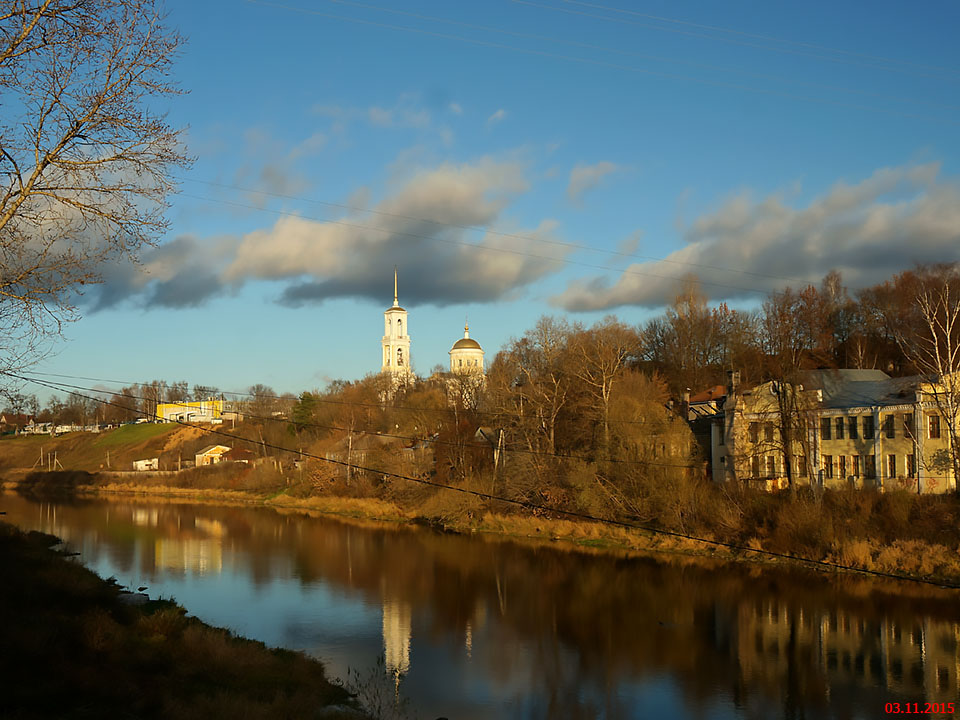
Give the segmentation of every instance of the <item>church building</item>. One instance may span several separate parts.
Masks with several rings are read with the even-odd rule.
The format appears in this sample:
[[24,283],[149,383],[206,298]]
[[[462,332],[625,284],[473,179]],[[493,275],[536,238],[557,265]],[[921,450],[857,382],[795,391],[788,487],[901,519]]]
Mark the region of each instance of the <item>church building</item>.
[[[397,272],[395,267],[394,276],[394,304],[384,312],[384,333],[381,344],[382,348],[381,373],[391,376],[396,386],[413,380],[411,357],[411,340],[408,327],[408,312],[398,304],[397,279]],[[463,337],[456,341],[449,352],[450,358],[450,372],[454,374],[468,374],[482,376],[484,372],[484,352],[480,344],[469,335],[469,325],[465,324]]]
[[382,340],[382,363],[381,372],[388,374],[398,383],[405,381],[412,378],[410,346],[411,348],[411,339],[408,333],[407,311],[399,306],[397,290],[397,273],[395,267],[394,280],[394,301],[392,306],[384,312],[385,331]]
[[469,325],[465,324],[463,338],[456,341],[449,352],[450,358],[450,372],[458,374],[484,373],[484,352],[478,341],[469,337]]

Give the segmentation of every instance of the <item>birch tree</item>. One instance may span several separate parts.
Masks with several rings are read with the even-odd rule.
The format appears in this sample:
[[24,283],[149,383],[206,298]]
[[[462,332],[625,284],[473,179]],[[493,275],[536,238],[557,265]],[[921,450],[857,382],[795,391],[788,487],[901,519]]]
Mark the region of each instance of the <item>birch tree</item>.
[[178,130],[171,128],[159,108],[161,101],[179,93],[168,74],[182,38],[165,24],[153,0],[21,0],[0,5],[0,177],[0,370],[18,369],[29,363],[66,322],[78,318],[74,297],[87,284],[99,282],[103,262],[122,259],[136,260],[141,249],[161,237],[167,226],[164,215],[174,184],[172,172],[189,164]]
[[924,389],[931,397],[947,431],[949,464],[955,481],[960,480],[960,360],[960,265],[921,269],[919,273],[921,281],[915,297],[915,317],[912,322],[901,324],[896,337],[902,352],[930,382]]

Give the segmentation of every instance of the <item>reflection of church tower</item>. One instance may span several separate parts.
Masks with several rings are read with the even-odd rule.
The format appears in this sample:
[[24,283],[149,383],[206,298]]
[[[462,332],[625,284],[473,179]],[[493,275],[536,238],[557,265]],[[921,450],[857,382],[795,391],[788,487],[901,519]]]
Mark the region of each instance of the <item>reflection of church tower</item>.
[[399,306],[397,294],[397,273],[395,267],[394,280],[394,304],[384,313],[385,325],[385,331],[382,341],[382,363],[381,372],[390,374],[395,380],[399,381],[412,375],[410,351],[411,340],[408,334],[407,319],[407,311]]
[[382,628],[385,656],[385,664],[387,673],[395,677],[397,681],[409,671],[410,661],[411,622],[412,612],[410,604],[401,600],[390,600],[384,599],[382,609],[383,615]]

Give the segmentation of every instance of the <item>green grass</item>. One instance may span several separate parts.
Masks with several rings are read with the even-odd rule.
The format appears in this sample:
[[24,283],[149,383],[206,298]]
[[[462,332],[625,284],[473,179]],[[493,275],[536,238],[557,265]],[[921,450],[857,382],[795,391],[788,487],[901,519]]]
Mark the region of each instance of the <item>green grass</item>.
[[161,435],[175,431],[179,426],[175,424],[157,423],[145,423],[141,424],[127,425],[100,434],[93,446],[98,447],[115,447],[125,445],[133,445]]

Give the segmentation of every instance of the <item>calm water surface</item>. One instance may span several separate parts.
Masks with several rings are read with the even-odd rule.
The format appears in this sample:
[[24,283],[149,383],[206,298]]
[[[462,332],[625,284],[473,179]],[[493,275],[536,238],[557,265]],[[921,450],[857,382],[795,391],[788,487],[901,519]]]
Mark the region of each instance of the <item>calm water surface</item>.
[[326,662],[331,675],[345,678],[350,667],[369,677],[391,698],[396,692],[410,700],[411,716],[431,720],[441,714],[455,720],[518,718],[887,718],[885,703],[958,702],[960,656],[960,593],[848,577],[831,578],[797,569],[775,570],[736,566],[585,555],[553,547],[532,548],[489,538],[458,537],[418,528],[350,524],[263,509],[227,508],[169,503],[70,500],[40,501],[5,493],[0,500],[10,522],[63,537],[88,567],[129,587],[148,585],[151,596],[173,597],[201,619],[276,646],[302,650]]

